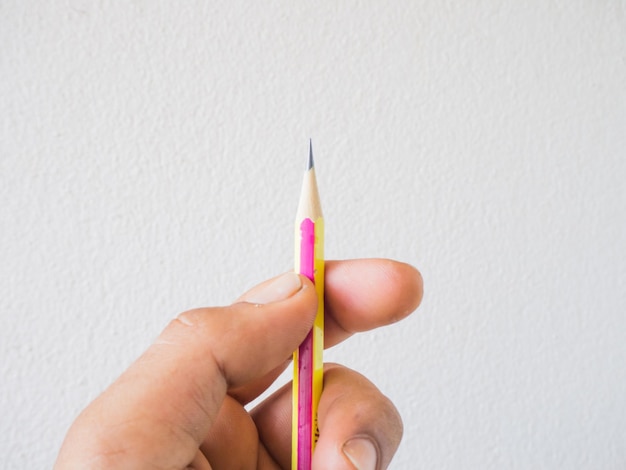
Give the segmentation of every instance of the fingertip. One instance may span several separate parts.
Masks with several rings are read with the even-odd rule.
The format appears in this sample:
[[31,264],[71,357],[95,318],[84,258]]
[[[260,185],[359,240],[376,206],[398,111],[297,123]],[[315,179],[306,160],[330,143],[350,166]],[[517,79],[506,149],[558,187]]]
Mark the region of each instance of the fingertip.
[[343,455],[359,470],[376,470],[379,459],[379,450],[376,442],[368,436],[361,436],[352,438],[345,443],[342,448]]
[[[335,364],[325,364],[324,389],[318,412],[320,431],[320,438],[314,453],[314,468],[364,469],[387,468],[402,438],[403,430],[402,420],[394,404],[371,382],[359,373]],[[328,461],[333,464],[324,466]]]
[[336,339],[330,338],[329,345],[334,344],[349,334],[367,330],[397,322],[412,313],[420,305],[423,295],[423,280],[419,271],[410,264],[387,259],[361,259],[342,261],[328,261],[326,265],[326,304],[328,313],[332,318],[328,325],[336,324],[340,329]]
[[303,287],[306,277],[292,271],[281,274],[274,278],[264,282],[254,287],[239,297],[238,302],[244,302],[256,304],[264,304],[282,301],[298,293]]
[[314,452],[312,464],[312,468],[317,469],[326,469],[331,468],[337,470],[375,470],[380,468],[380,462],[382,461],[380,448],[375,439],[368,435],[358,435],[347,438],[343,444],[329,440],[319,441]]
[[423,278],[419,270],[415,267],[407,263],[392,261],[388,268],[389,277],[396,290],[397,298],[401,300],[401,307],[396,318],[391,321],[398,321],[406,317],[418,308],[423,298]]

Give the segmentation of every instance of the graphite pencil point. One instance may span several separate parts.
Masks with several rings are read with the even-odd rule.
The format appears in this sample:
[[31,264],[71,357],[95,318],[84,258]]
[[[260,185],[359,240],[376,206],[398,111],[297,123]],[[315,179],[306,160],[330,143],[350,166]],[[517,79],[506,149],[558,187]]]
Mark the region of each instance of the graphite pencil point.
[[313,168],[314,166],[313,156],[312,145],[312,139],[310,139],[309,156],[307,170],[309,170]]

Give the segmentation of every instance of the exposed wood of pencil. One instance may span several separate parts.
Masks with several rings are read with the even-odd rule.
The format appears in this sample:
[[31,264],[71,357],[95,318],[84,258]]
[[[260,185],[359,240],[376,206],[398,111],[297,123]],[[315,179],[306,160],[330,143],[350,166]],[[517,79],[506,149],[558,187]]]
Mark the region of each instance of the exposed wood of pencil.
[[297,214],[297,220],[298,222],[308,218],[314,221],[323,216],[322,213],[315,173],[315,168],[311,167],[304,175],[300,199]]

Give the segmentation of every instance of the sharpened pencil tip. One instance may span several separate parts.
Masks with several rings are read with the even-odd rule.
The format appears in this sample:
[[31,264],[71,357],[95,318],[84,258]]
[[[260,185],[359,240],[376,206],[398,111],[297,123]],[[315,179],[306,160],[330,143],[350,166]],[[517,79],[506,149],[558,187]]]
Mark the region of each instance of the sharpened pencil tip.
[[314,166],[313,156],[312,145],[312,139],[310,139],[309,154],[308,164],[307,169],[308,170],[312,169]]

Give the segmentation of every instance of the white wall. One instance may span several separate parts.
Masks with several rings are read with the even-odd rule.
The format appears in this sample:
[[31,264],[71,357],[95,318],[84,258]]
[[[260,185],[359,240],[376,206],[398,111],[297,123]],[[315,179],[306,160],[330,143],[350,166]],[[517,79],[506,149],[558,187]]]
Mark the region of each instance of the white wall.
[[327,355],[367,374],[395,401],[405,420],[405,437],[392,468],[485,469],[625,468],[626,460],[626,9],[624,1],[478,1],[330,2],[186,2],[65,0],[43,1],[0,0],[0,468],[49,468],[72,418],[140,353],[175,314],[191,307],[227,303],[254,283],[291,267],[292,223],[309,137],[313,137],[318,176],[326,217],[328,258],[386,256],[412,262],[424,273],[426,293],[422,307],[407,321],[355,339]]

